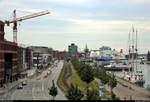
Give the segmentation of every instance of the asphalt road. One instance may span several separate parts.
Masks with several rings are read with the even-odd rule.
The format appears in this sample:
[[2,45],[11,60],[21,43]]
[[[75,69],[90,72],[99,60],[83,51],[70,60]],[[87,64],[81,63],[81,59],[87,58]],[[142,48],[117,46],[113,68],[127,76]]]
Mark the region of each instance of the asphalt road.
[[[64,63],[63,61],[55,61],[54,65],[53,65],[49,68],[44,71],[43,71],[41,75],[33,79],[27,79],[27,85],[22,87],[24,88],[22,89],[16,89],[11,95],[11,100],[52,100],[52,98],[48,93],[48,87],[49,89],[52,85],[52,80],[54,80],[55,84],[56,85],[58,90],[58,94],[55,99],[58,100],[66,100],[65,96],[64,95],[58,87],[56,83],[62,68]],[[47,78],[44,78],[45,74],[46,76],[49,70],[50,71],[51,69],[51,74],[48,75]]]

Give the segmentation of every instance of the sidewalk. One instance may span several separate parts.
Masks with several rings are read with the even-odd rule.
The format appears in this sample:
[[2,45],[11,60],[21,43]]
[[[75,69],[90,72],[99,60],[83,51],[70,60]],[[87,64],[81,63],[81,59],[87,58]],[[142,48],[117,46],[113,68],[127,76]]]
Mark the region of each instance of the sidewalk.
[[18,87],[18,84],[25,80],[28,80],[25,78],[23,79],[18,79],[18,81],[15,81],[11,83],[7,83],[5,88],[0,88],[0,95],[2,95],[10,91],[16,87],[17,85]]
[[35,73],[36,69],[37,68],[33,68],[29,70],[27,70],[28,75],[27,73],[27,77],[31,76]]

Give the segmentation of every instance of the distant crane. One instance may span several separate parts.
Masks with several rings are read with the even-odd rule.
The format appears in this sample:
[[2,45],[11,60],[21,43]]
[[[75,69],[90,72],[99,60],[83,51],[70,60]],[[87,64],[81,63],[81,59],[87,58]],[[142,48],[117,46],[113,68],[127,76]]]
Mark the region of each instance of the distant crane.
[[25,20],[36,17],[41,16],[48,14],[50,14],[50,12],[48,10],[36,13],[35,13],[25,16],[18,18],[16,18],[16,8],[13,12],[13,20],[7,21],[7,19],[4,23],[5,25],[6,23],[8,27],[10,24],[11,23],[13,23],[13,42],[17,43],[17,22],[21,22],[21,21]]

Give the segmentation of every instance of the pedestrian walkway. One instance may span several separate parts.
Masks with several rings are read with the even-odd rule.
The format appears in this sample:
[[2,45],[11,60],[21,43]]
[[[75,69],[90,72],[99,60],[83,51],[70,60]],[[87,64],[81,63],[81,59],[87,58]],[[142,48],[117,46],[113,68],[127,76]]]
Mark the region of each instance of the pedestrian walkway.
[[[0,95],[5,93],[9,91],[8,90],[12,89],[14,87],[20,83],[22,81],[26,79],[25,77],[24,79],[20,79],[17,81],[15,81],[11,83],[7,83],[5,86],[5,89],[4,87],[0,88]],[[27,70],[27,76],[31,76],[35,73],[36,69],[37,68],[33,68],[29,70]]]
[[27,70],[28,75],[27,73],[27,75],[28,77],[33,75],[36,71],[36,68],[31,68],[33,69]]
[[10,91],[11,90],[24,80],[26,80],[26,78],[22,79],[17,80],[19,81],[15,81],[11,83],[7,83],[5,86],[5,88],[0,88],[0,95],[2,95]]
[[[113,91],[116,95],[118,97],[122,100],[126,99],[128,100],[132,99],[130,100],[150,100],[150,92],[147,90],[143,88],[136,85],[132,84],[117,77],[116,77],[118,84],[117,82],[117,86],[113,89]],[[108,91],[110,92],[111,90],[109,86],[108,85],[104,85],[104,88]],[[95,78],[95,79],[98,83],[102,83],[101,82],[99,79]]]

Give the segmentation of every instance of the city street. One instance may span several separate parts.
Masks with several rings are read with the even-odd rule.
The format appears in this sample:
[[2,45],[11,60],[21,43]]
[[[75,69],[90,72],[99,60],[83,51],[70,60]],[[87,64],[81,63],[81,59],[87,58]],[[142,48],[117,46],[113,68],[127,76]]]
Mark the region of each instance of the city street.
[[[52,85],[52,80],[54,80],[58,90],[58,94],[55,99],[58,100],[64,100],[66,99],[64,95],[61,91],[56,84],[58,78],[64,63],[63,61],[55,61],[55,63],[49,68],[43,71],[41,75],[36,78],[32,79],[28,79],[27,81],[27,85],[22,87],[24,88],[22,89],[17,89],[14,91],[13,92],[11,96],[11,100],[49,100],[51,99],[52,101],[52,97],[48,94],[48,87],[49,89]],[[46,78],[44,77],[49,71],[50,70],[51,70],[51,74],[49,74]]]

